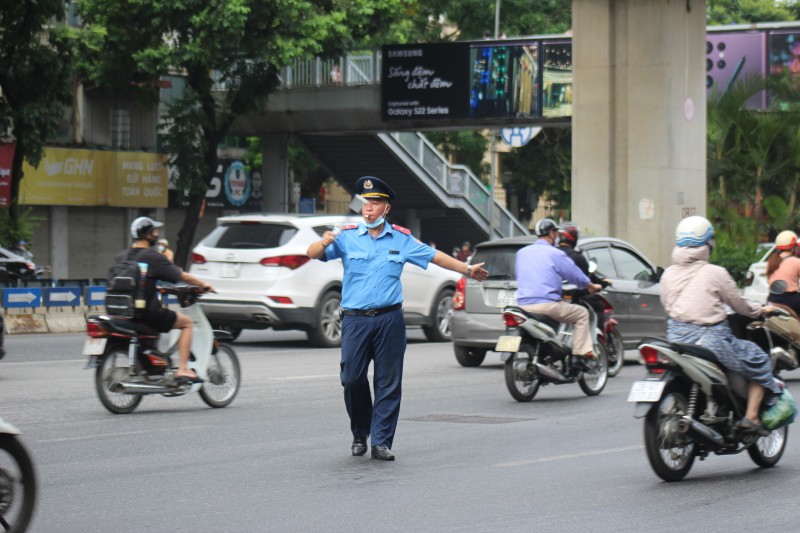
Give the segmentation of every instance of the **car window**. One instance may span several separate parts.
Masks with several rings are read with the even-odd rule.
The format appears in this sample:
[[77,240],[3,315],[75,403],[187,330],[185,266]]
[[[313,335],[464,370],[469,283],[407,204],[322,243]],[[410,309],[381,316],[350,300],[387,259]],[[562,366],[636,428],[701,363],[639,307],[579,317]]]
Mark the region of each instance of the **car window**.
[[322,237],[325,231],[334,231],[334,226],[332,225],[322,225],[320,226],[316,226],[312,228],[315,233],[319,236]]
[[471,259],[471,264],[487,263],[482,267],[489,272],[488,280],[515,280],[515,272],[516,252],[521,248],[518,246],[490,246],[492,247],[477,248]]
[[649,281],[654,280],[654,273],[651,267],[642,259],[630,251],[616,247],[612,247],[611,252],[621,280]]
[[244,223],[230,223],[218,227],[200,243],[206,246],[215,248],[238,249],[273,248],[286,244],[298,231],[294,226],[278,224]]
[[609,250],[606,246],[585,250],[581,252],[589,262],[594,262],[597,266],[595,274],[601,278],[620,279],[617,273]]

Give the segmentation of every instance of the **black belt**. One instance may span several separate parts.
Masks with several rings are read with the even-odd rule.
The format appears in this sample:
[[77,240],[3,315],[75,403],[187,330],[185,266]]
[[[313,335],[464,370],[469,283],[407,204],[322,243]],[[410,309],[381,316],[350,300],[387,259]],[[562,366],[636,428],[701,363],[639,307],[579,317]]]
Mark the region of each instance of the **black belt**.
[[402,306],[401,302],[388,307],[364,310],[349,309],[344,309],[340,312],[344,315],[365,316],[372,317],[400,309]]

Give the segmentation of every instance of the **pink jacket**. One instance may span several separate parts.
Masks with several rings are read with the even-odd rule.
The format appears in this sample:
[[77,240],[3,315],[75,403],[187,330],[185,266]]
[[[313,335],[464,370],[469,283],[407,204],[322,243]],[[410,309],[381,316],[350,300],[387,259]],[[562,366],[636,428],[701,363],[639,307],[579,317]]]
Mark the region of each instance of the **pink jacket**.
[[726,304],[740,314],[755,318],[760,314],[762,306],[743,297],[730,274],[722,267],[707,263],[711,250],[706,246],[700,247],[676,247],[672,254],[673,265],[666,269],[660,281],[660,299],[671,319],[698,325],[714,325],[726,319],[727,314]]

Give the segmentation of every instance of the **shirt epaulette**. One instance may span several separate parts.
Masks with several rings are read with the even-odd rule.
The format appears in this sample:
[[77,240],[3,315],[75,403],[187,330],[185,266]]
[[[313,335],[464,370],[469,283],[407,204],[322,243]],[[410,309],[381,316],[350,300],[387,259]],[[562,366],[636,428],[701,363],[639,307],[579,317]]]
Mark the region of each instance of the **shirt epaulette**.
[[346,230],[350,230],[358,228],[358,225],[356,224],[352,224],[350,225],[346,225],[342,227],[341,228],[342,231]]
[[404,234],[409,235],[411,234],[411,230],[408,229],[404,227],[394,224],[392,226],[393,229],[398,231]]

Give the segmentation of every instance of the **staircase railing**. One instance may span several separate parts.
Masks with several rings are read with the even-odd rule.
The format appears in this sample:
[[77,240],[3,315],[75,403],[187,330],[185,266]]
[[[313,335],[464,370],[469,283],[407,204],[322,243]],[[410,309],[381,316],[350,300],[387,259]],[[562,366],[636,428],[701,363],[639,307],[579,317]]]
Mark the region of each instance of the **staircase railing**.
[[[422,134],[417,132],[392,132],[388,134],[421,166],[430,177],[434,179],[450,197],[463,197],[483,218],[484,223],[488,222],[490,194],[479,178],[473,174],[469,168],[463,165],[451,164],[441,152]],[[502,237],[525,235],[529,233],[526,227],[520,222],[502,205],[494,201],[492,212],[492,227]]]

